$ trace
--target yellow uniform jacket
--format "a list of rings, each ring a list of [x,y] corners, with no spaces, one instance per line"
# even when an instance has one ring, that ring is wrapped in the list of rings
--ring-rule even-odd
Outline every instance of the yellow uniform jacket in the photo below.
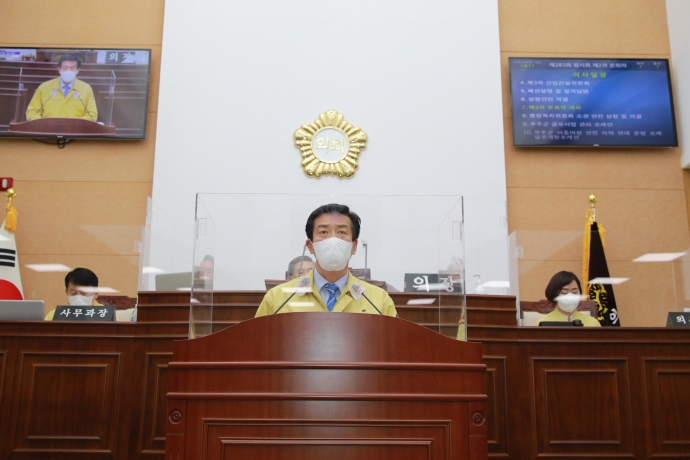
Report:
[[[571,321],[576,319],[581,321],[585,327],[602,327],[597,319],[590,316],[584,314],[578,311],[577,310],[572,317]],[[566,322],[569,320],[564,316],[555,308],[552,312],[541,318],[534,323],[537,327],[541,321],[549,321]]]
[[[345,288],[332,311],[337,312],[379,314],[363,295],[360,300],[355,300],[349,290],[353,283],[359,283],[364,289],[364,294],[384,315],[396,317],[397,313],[393,301],[386,291],[356,278],[350,272]],[[325,302],[321,297],[314,284],[313,270],[306,275],[310,280],[308,291],[302,295],[295,294],[280,310],[279,314],[291,312],[328,312]],[[256,313],[256,317],[274,314],[292,294],[299,281],[297,278],[277,286],[267,292]]]
[[[74,83],[66,97],[63,95],[60,78],[56,78],[43,83],[37,89],[26,111],[26,117],[27,121],[37,120],[43,118],[78,118],[95,122],[99,119],[95,100],[91,86],[81,80],[75,79]],[[79,98],[75,97],[74,93],[75,89],[79,94]],[[58,89],[57,93],[52,95],[54,89]]]

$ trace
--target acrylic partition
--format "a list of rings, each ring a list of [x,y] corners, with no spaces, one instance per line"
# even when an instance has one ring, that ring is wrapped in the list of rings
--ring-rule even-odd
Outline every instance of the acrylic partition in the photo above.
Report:
[[[98,277],[98,286],[93,288],[96,303],[118,307],[117,321],[132,321],[137,300],[139,251],[140,225],[108,224],[107,217],[97,216],[87,223],[40,225],[31,224],[28,219],[21,220],[21,207],[15,235],[22,276],[24,296],[26,300],[44,300],[46,314],[59,306],[69,305],[65,289],[65,276],[75,268],[87,268]]]
[[[215,275],[215,254],[216,234],[214,221],[205,203],[202,195],[197,195],[195,210],[194,231],[193,260],[192,272],[193,276],[190,299],[189,338],[203,337],[212,333],[213,294]]]
[[[139,291],[191,291],[193,274],[190,268],[190,263],[192,259],[194,232],[194,198],[173,197],[159,197],[147,198],[147,208],[145,225],[140,229]]]
[[[543,312],[546,305],[545,289],[552,276],[559,271],[567,271],[575,273],[581,282],[583,294],[590,296],[587,281],[604,285],[608,298],[592,288],[592,296],[599,295],[605,308],[612,306],[611,291],[618,314],[619,324],[623,327],[662,327],[666,325],[668,313],[690,308],[690,249],[684,246],[682,237],[677,241],[646,238],[636,231],[624,232],[609,229],[605,231],[605,256],[609,274],[608,279],[591,279],[598,274],[593,274],[583,281],[583,229],[567,231],[518,231],[511,234],[509,238],[511,292],[517,296],[519,325],[530,326]],[[596,314],[600,319],[615,320],[615,315],[610,311],[597,310]],[[589,306],[581,303],[579,309],[584,312]],[[543,311],[535,313],[534,308]],[[585,297],[584,301],[593,301]]]
[[[357,250],[349,264],[353,275],[390,292],[407,291],[410,295],[395,298],[405,298],[405,305],[395,305],[411,315],[421,314],[425,319],[423,324],[450,337],[464,339],[466,334],[464,321],[465,301],[465,248],[462,196],[282,195],[260,194],[198,194],[197,199],[193,251],[193,265],[190,271],[194,274],[190,306],[190,337],[200,337],[211,332],[213,317],[213,291],[263,291],[286,280],[289,262],[299,256],[313,257],[306,248],[305,224],[310,213],[321,205],[332,203],[346,204],[360,216],[362,223]]]
[[[511,295],[510,276],[509,268],[507,210],[505,201],[480,200],[464,198],[466,246],[465,244],[466,263],[467,293],[471,294],[494,295]]]

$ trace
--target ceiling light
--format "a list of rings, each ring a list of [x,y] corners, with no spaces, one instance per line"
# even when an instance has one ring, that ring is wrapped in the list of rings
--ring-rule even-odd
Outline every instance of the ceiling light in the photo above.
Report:
[[[72,269],[62,264],[26,264],[25,266],[30,269],[37,272],[70,272]]]
[[[687,252],[680,252],[678,253],[651,253],[645,254],[633,260],[633,262],[669,262],[681,257],[687,254]]]
[[[625,282],[629,281],[630,278],[603,277],[598,277],[589,281],[589,284],[599,284],[612,285],[621,284]]]

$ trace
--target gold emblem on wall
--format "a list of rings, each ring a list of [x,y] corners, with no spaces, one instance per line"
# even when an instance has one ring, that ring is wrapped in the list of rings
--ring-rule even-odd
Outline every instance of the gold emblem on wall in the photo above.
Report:
[[[308,125],[302,125],[294,134],[294,142],[296,147],[301,150],[302,160],[301,164],[306,176],[319,178],[323,175],[333,175],[339,178],[350,178],[354,175],[358,167],[358,158],[362,150],[366,148],[368,137],[359,127],[353,126],[344,119],[343,115],[334,110],[329,110],[319,115],[318,119]]]

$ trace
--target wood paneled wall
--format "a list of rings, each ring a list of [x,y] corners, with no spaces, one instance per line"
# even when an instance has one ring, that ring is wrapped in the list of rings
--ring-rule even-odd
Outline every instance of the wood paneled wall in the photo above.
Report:
[[[671,57],[664,0],[562,0],[498,0],[503,80],[505,143],[509,231],[528,230],[573,232],[583,228],[588,194],[599,196],[598,219],[608,230],[607,256],[613,276],[630,276],[647,284],[623,285],[615,291],[623,325],[662,326],[675,297],[666,268],[629,262],[641,254],[690,247],[686,192],[679,149],[519,149],[512,146],[508,74],[508,56],[638,57]],[[145,201],[152,184],[162,37],[164,0],[146,1],[27,0],[5,4],[0,19],[0,44],[4,46],[45,46],[140,47],[153,49],[147,137],[146,141],[116,142],[77,141],[62,149],[26,140],[1,140],[0,145],[0,175],[14,177],[20,221],[17,239],[26,298],[44,299],[48,308],[63,301],[62,273],[35,273],[24,266],[31,263],[62,263],[70,267],[85,266],[95,270],[102,283],[132,297],[136,293],[138,256],[133,247],[145,218]],[[528,252],[522,260],[521,298],[528,301],[543,298],[543,289],[551,274],[563,268],[581,273],[581,243],[574,239],[549,255],[545,262],[531,260]]]
[[[508,58],[517,56],[617,58],[671,58],[664,0],[571,0],[554,2],[550,0],[499,0],[499,10],[505,138],[509,231],[528,231],[536,239],[541,235],[542,241],[525,248],[524,258],[520,260],[521,273],[520,296],[522,300],[544,299],[544,289],[552,274],[560,270],[571,270],[580,276],[582,269],[582,239],[573,234],[583,230],[589,195],[593,193],[598,196],[597,219],[607,230],[607,256],[611,276],[630,277],[632,282],[614,287],[621,321],[624,326],[664,326],[667,313],[675,305],[671,269],[669,265],[631,263],[633,259],[645,253],[677,251],[690,247],[684,178],[679,149],[517,148],[512,145],[511,116]],[[545,243],[557,246],[560,238],[560,246],[547,250]]]
[[[65,273],[39,273],[26,268],[26,264],[60,263],[73,268],[80,266],[91,268],[99,276],[101,286],[108,286],[130,296],[136,296],[139,255],[134,246],[145,220],[146,197],[151,195],[153,173],[163,22],[164,0],[122,0],[115,2],[103,0],[23,0],[3,3],[0,19],[0,46],[37,47],[151,48],[152,58],[146,141],[99,141],[79,140],[69,144],[63,149],[29,140],[0,140],[0,176],[14,176],[17,194],[16,207],[19,213],[17,240],[24,291],[26,298],[46,300],[46,310],[65,302],[63,281]]]

